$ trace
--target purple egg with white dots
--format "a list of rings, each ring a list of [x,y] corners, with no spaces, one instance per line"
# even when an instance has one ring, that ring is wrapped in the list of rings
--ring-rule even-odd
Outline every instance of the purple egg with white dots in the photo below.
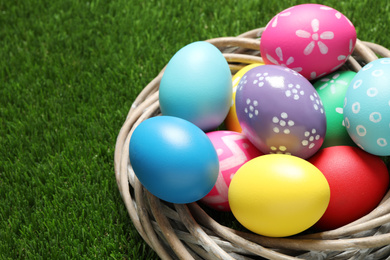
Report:
[[[276,65],[263,65],[252,69],[243,75],[237,87],[236,98],[236,109],[239,122],[243,132],[254,145],[262,152],[266,154],[271,153],[288,154],[300,157],[304,159],[308,158],[315,154],[322,145],[326,131],[326,120],[324,108],[321,99],[312,84],[300,74],[295,71],[285,67]]]

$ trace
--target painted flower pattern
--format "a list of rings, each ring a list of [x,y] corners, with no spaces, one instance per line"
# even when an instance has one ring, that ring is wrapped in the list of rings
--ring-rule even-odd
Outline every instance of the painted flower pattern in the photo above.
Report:
[[[340,20],[343,16],[346,19],[349,24],[349,25],[353,27],[353,25],[351,21],[346,17],[341,14],[341,13],[336,10],[333,9],[333,8],[326,6],[321,6],[320,8],[321,10],[330,11],[335,11],[335,14],[334,14],[336,18]]]
[[[276,65],[279,65],[285,67],[291,67],[290,65],[294,62],[294,58],[293,57],[289,57],[285,62],[284,59],[283,52],[281,48],[282,47],[277,47],[275,50],[276,55],[278,59],[278,60],[273,57],[267,53],[266,56],[269,61]],[[295,71],[298,72],[302,71],[302,67],[297,67],[295,68],[291,68]]]
[[[283,12],[277,15],[272,23],[272,27],[276,27],[278,22],[278,20],[280,16],[285,17],[291,15],[291,12],[286,11],[288,10],[292,8],[290,8],[288,9],[286,9],[285,12]]]
[[[304,52],[305,55],[310,55],[314,49],[316,45],[318,46],[321,53],[323,54],[327,54],[328,53],[328,49],[327,45],[321,40],[330,40],[334,38],[334,33],[331,31],[327,31],[320,33],[319,34],[320,28],[320,24],[318,19],[313,19],[311,22],[312,33],[304,30],[299,29],[296,31],[296,35],[301,38],[310,39],[311,39],[310,43],[305,47]]]
[[[319,89],[321,90],[329,86],[330,88],[331,93],[334,94],[336,93],[336,88],[335,84],[339,84],[342,85],[347,86],[349,83],[343,80],[338,79],[340,75],[339,73],[335,73],[331,78],[327,77],[323,78],[319,81],[324,82],[325,82]]]

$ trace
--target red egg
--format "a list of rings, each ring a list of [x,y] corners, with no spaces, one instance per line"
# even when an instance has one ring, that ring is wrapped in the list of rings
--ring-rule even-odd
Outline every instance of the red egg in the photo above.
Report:
[[[387,168],[385,164],[380,157],[368,153],[357,147],[345,146],[333,146],[321,150],[308,160],[317,167],[324,175],[328,181],[331,195],[329,205],[323,216],[313,227],[320,230],[329,230],[337,228],[347,224],[367,214],[377,206],[384,196],[388,188],[389,182],[389,176]]]

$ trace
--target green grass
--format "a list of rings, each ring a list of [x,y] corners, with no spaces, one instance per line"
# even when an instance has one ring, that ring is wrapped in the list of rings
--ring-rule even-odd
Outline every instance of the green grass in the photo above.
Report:
[[[264,26],[277,13],[288,7],[306,1],[173,1],[142,1],[128,0],[106,1],[101,0],[79,1],[41,0],[22,1],[14,0],[0,0],[0,235],[0,259],[149,259],[157,257],[142,240],[135,230],[120,197],[114,177],[113,154],[117,134],[135,97],[147,83],[153,79],[177,50],[190,42],[223,36],[234,36],[249,30]],[[350,0],[346,1],[333,0],[320,2],[340,10],[354,23],[360,39],[371,41],[390,47],[387,29],[390,19],[388,15],[390,6],[385,0],[375,2]]]

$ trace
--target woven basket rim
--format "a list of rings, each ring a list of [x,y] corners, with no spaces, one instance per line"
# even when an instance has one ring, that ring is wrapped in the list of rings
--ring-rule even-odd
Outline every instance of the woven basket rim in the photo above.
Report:
[[[345,226],[334,230],[317,233],[286,238],[273,238],[257,235],[253,233],[234,230],[218,223],[203,210],[196,202],[188,204],[170,204],[160,200],[147,191],[138,180],[133,171],[129,159],[129,149],[128,145],[133,131],[140,123],[150,117],[159,115],[158,88],[165,68],[142,90],[134,101],[128,113],[125,121],[118,135],[115,148],[114,163],[116,181],[122,198],[133,224],[144,241],[163,259],[247,259],[247,257],[259,256],[269,259],[296,259],[296,257],[310,259],[329,259],[333,258],[346,259],[356,256],[362,257],[369,256],[376,259],[390,255],[390,190],[385,196],[380,204],[369,214]],[[222,37],[205,40],[219,48],[228,62],[232,72],[252,63],[263,62],[258,50],[264,27],[246,32],[236,37]],[[353,53],[348,59],[346,65],[349,70],[359,71],[363,65],[380,57],[390,57],[390,51],[381,45],[357,39],[356,45]]]

